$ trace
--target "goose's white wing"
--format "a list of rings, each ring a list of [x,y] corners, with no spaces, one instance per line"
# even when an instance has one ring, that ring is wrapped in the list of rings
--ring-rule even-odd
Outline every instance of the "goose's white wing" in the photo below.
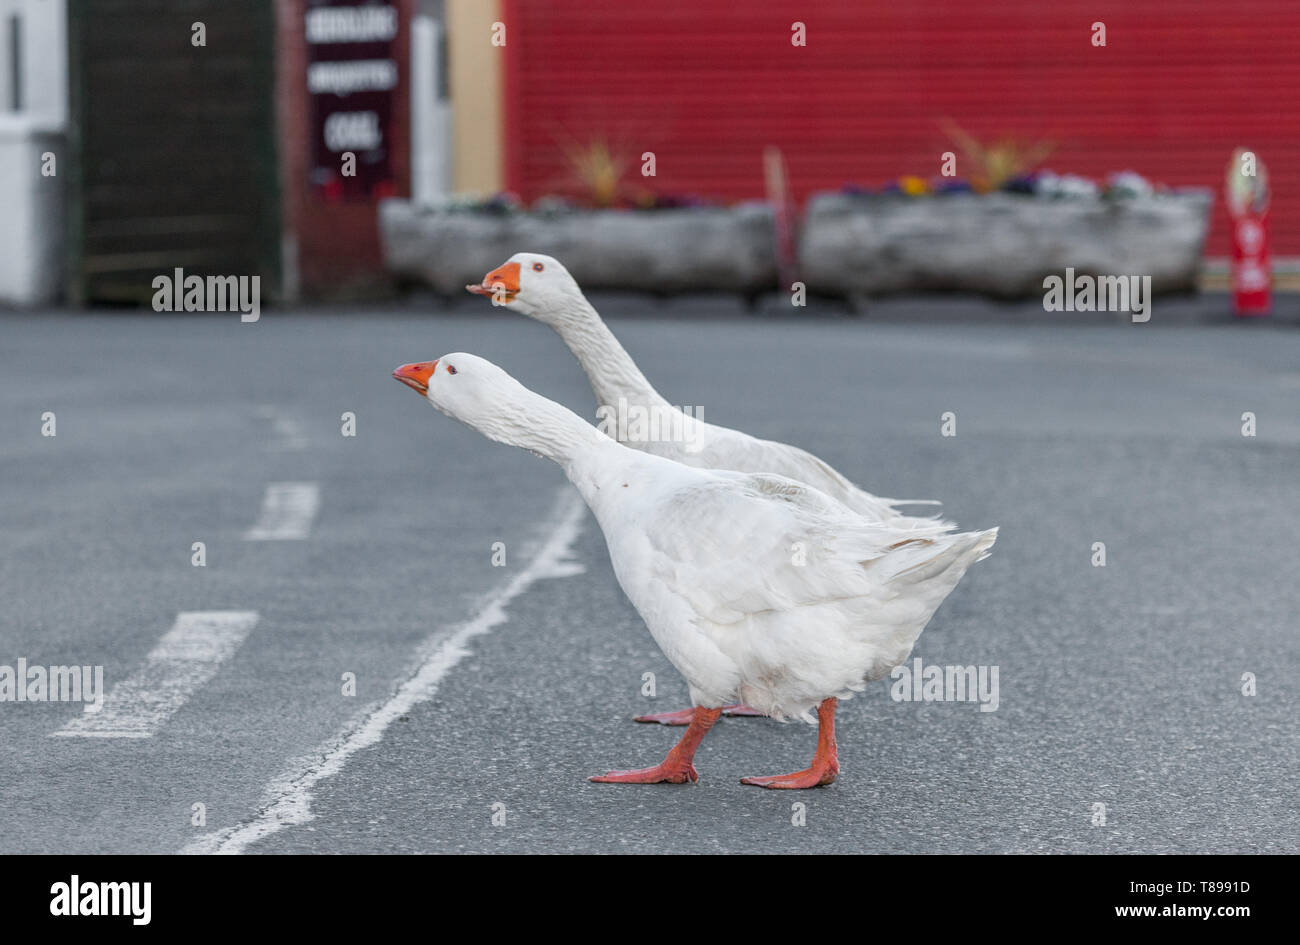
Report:
[[[671,458],[702,468],[776,474],[806,484],[840,502],[868,519],[901,527],[917,525],[923,526],[938,519],[912,517],[899,512],[895,506],[919,503],[876,496],[859,488],[837,470],[812,453],[790,444],[758,438],[733,429],[702,423],[697,436],[698,449],[693,456],[684,452]],[[919,504],[939,504],[922,500]],[[944,523],[950,531],[956,526]]]
[[[672,499],[657,508],[654,520],[644,523],[652,552],[649,563],[656,577],[688,601],[698,617],[718,625],[733,624],[749,616],[870,595],[895,593],[887,587],[891,578],[933,556],[935,541],[951,527],[941,522],[897,528],[866,520],[822,493],[779,475],[722,473],[674,492]]]

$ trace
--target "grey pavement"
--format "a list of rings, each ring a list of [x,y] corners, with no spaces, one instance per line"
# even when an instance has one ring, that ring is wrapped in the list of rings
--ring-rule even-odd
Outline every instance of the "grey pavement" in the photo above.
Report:
[[[1001,704],[986,714],[972,704],[894,702],[883,680],[840,710],[841,778],[816,792],[767,792],[739,784],[739,777],[803,768],[815,744],[813,728],[761,719],[725,720],[703,741],[697,786],[593,785],[587,775],[659,761],[680,730],[633,724],[631,715],[685,706],[686,689],[616,587],[595,522],[587,515],[573,551],[583,573],[537,581],[508,605],[506,620],[475,640],[434,692],[313,790],[311,822],[277,831],[248,852],[1300,852],[1296,536],[1300,534],[1300,334],[1288,320],[1242,327],[1185,315],[1148,325],[962,321],[937,302],[896,300],[865,318],[685,317],[708,304],[699,300],[612,324],[649,376],[673,403],[702,406],[705,419],[808,447],[872,492],[944,500],[944,513],[969,528],[1002,527],[994,555],[974,568],[923,632],[914,654],[929,664],[998,666]],[[464,349],[495,360],[529,386],[592,417],[594,404],[579,367],[551,331],[512,315],[463,305],[267,312],[256,325],[228,316],[0,314],[0,663],[103,664],[109,685],[132,673],[181,610],[256,609],[262,619],[243,645],[150,739],[51,738],[80,709],[63,703],[0,703],[0,852],[174,852],[204,833],[255,820],[276,777],[358,724],[358,714],[404,682],[423,643],[475,615],[500,584],[526,565],[565,482],[553,464],[486,439],[435,412],[388,376],[395,365]],[[269,481],[318,481],[323,502],[306,541],[242,542]],[[207,542],[208,567],[191,567],[190,545]],[[356,412],[358,436],[340,436],[342,412]],[[57,437],[40,436],[40,415],[57,413]],[[956,413],[957,436],[940,437],[940,414]],[[491,545],[506,544],[507,567],[491,567]],[[1091,566],[1095,541],[1106,542],[1107,567]],[[1257,416],[1258,436],[1240,435],[1245,411]],[[657,698],[640,695],[645,672],[656,674]],[[342,696],[341,675],[356,673],[357,696]],[[206,827],[191,826],[192,804],[206,805]],[[1255,674],[1257,695],[1242,695],[1242,674]]]

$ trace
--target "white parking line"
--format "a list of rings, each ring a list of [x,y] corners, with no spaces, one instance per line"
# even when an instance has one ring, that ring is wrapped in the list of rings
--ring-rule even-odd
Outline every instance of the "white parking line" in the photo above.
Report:
[[[184,704],[192,694],[214,676],[222,663],[234,653],[258,622],[259,614],[249,611],[179,612],[173,626],[146,656],[143,664],[131,675],[112,688],[99,711],[85,713],[51,735],[107,738],[148,738]]]
[[[308,447],[308,438],[304,428],[300,421],[283,413],[279,408],[269,405],[261,405],[255,411],[256,416],[269,422],[275,438],[266,447],[273,451],[300,451]]]
[[[320,504],[320,488],[316,482],[284,482],[268,484],[257,522],[242,535],[245,541],[303,540],[308,537]]]
[[[434,696],[443,678],[469,653],[467,642],[507,622],[506,607],[541,579],[568,576],[583,572],[580,565],[570,560],[573,544],[580,533],[586,507],[576,492],[567,487],[562,492],[554,512],[548,519],[547,537],[528,566],[492,593],[469,621],[437,630],[420,645],[414,668],[388,699],[371,705],[356,715],[338,735],[294,762],[267,787],[265,804],[250,822],[206,834],[189,843],[181,852],[195,854],[240,854],[250,845],[284,828],[308,823],[314,816],[311,810],[312,791],[318,783],[340,772],[354,753],[380,742],[387,728],[414,706]]]

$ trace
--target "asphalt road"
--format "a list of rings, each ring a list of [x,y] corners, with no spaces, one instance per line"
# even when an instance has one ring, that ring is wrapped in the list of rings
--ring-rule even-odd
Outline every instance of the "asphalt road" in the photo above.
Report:
[[[844,319],[621,319],[613,327],[669,399],[703,408],[705,419],[806,446],[876,493],[944,499],[944,513],[969,528],[1002,527],[993,556],[973,569],[922,634],[915,652],[926,664],[998,667],[1000,705],[895,702],[882,681],[840,710],[841,778],[829,789],[765,793],[738,778],[803,768],[815,747],[812,728],[760,719],[725,720],[703,741],[697,786],[594,785],[587,775],[659,761],[680,730],[633,724],[633,714],[685,706],[685,688],[614,584],[599,531],[585,511],[562,521],[573,499],[557,467],[489,441],[438,414],[388,376],[394,365],[465,349],[497,361],[530,386],[591,417],[593,399],[577,364],[549,330],[510,315],[462,306],[443,316],[413,310],[290,314],[268,310],[255,325],[230,317],[0,315],[0,664],[103,665],[108,688],[138,672],[181,611],[256,611],[258,624],[147,738],[51,737],[82,711],[70,702],[0,702],[0,853],[212,851],[283,852],[1300,852],[1296,802],[1300,498],[1300,334],[1293,326],[933,324]],[[304,540],[246,541],[270,482],[316,483],[321,505]],[[943,412],[956,413],[957,436],[939,435]],[[206,542],[207,567],[192,566],[192,542]],[[55,412],[57,436],[41,436],[42,412]],[[1245,411],[1255,413],[1258,436],[1240,435]],[[356,437],[340,435],[344,412],[356,414]],[[655,673],[657,698],[642,696],[643,673]],[[1106,543],[1106,567],[1091,564],[1096,541]],[[1255,674],[1256,695],[1243,695],[1243,673]],[[494,542],[505,547],[505,567],[492,566]]]

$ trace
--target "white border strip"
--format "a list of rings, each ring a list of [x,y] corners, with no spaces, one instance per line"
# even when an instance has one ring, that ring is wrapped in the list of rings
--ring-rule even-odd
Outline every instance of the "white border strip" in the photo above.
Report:
[[[549,521],[549,533],[529,565],[489,596],[480,610],[467,622],[438,630],[421,644],[413,673],[384,702],[373,704],[357,715],[338,735],[294,762],[268,785],[265,804],[251,821],[198,837],[180,851],[187,854],[240,854],[249,846],[285,828],[304,824],[315,818],[311,810],[313,788],[320,782],[339,773],[354,754],[381,741],[387,728],[416,705],[434,696],[443,678],[469,653],[467,642],[507,622],[506,607],[540,580],[582,574],[582,566],[571,560],[572,546],[580,533],[586,507],[575,490],[565,487]]]
[[[172,627],[146,656],[142,665],[128,677],[115,685],[98,711],[87,711],[50,735],[107,738],[146,738],[152,736],[163,723],[182,707],[192,694],[216,674],[221,664],[237,650],[258,622],[259,614],[250,611],[179,612]]]

